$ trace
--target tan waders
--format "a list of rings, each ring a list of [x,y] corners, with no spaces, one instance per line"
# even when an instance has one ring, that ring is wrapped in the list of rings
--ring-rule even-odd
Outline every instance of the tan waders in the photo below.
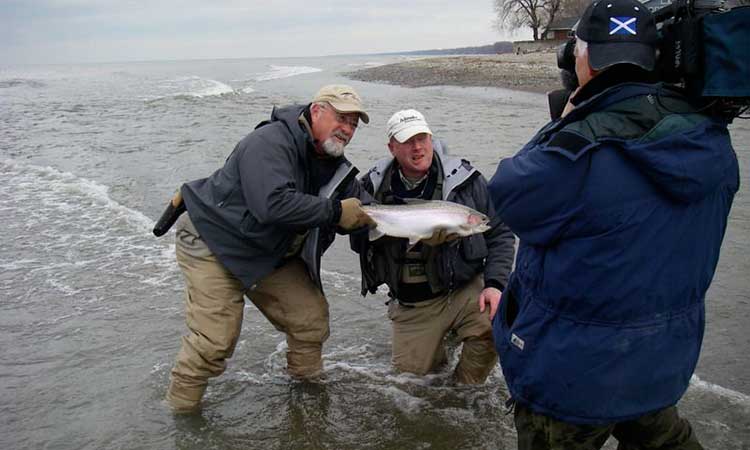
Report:
[[[178,412],[196,411],[207,386],[208,378],[220,375],[226,369],[226,362],[232,355],[239,337],[243,315],[245,294],[277,329],[287,334],[287,370],[291,376],[301,378],[315,377],[322,369],[321,355],[323,342],[329,337],[329,322],[328,303],[309,277],[304,263],[295,257],[260,281],[250,290],[246,290],[240,281],[223,266],[208,248],[185,212],[176,224],[176,258],[186,281],[186,323],[191,333],[182,338],[182,345],[173,368],[167,399],[171,407]]]
[[[498,361],[494,347],[488,308],[483,313],[479,311],[478,298],[483,288],[483,284],[479,276],[461,288],[451,293],[427,300],[413,303],[401,303],[394,301],[390,302],[388,314],[392,322],[393,364],[398,370],[423,375],[435,369],[446,360],[442,340],[449,331],[454,330],[464,345],[455,373],[455,378],[459,383],[470,384],[483,383]]]

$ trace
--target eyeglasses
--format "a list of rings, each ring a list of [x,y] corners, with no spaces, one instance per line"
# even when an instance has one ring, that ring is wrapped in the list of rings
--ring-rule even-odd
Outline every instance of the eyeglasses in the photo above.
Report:
[[[333,108],[326,105],[321,105],[321,108],[326,109],[330,111],[334,114],[335,120],[340,123],[349,125],[352,129],[356,129],[358,126],[359,119],[358,115],[348,114],[344,114],[340,113]]]

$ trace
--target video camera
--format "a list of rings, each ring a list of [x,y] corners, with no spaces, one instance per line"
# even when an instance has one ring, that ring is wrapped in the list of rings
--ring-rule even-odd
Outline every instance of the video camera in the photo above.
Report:
[[[750,106],[750,5],[726,9],[724,0],[677,0],[653,13],[659,33],[656,72],[657,79],[681,90],[706,112],[724,117],[728,120],[741,116]],[[548,93],[550,112],[553,119],[559,118],[570,94],[579,85],[575,74],[574,35],[557,49],[557,61],[564,89]]]

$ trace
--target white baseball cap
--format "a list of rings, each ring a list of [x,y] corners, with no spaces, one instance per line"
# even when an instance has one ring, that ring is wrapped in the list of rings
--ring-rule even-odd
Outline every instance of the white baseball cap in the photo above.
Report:
[[[391,116],[387,123],[387,133],[389,138],[395,138],[399,143],[403,143],[415,135],[422,133],[432,134],[423,115],[414,109],[400,110]]]

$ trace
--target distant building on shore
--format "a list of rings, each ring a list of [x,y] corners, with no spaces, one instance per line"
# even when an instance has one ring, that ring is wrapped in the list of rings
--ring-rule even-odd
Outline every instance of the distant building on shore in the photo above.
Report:
[[[544,38],[546,40],[553,40],[560,41],[568,38],[574,26],[578,21],[579,17],[566,17],[564,18],[555,19],[550,25]],[[656,2],[661,0],[652,0]]]
[[[554,51],[560,44],[560,43],[568,38],[574,26],[578,22],[578,17],[568,17],[556,19],[548,28],[546,32],[541,39],[534,41],[517,41],[513,43],[513,53],[520,54]]]

